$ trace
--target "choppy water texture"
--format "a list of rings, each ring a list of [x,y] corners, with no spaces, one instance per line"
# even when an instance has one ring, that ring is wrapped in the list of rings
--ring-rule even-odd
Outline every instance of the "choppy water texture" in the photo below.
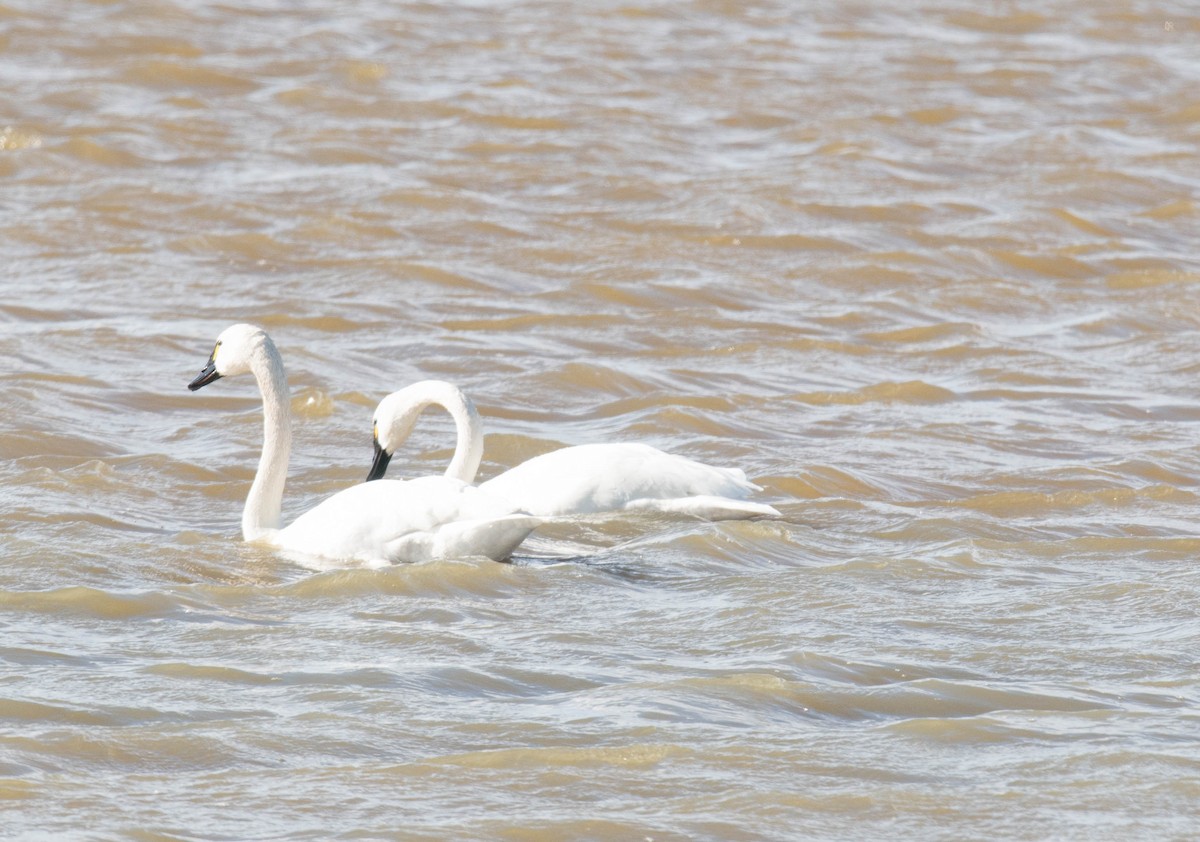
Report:
[[[0,804],[5,838],[119,840],[414,839],[1188,839],[1200,824],[1200,505],[1200,207],[1200,19],[1194,9],[1134,0],[1027,3],[597,2],[0,2]],[[186,393],[220,329],[237,320],[265,324],[288,362],[297,416],[287,515],[362,478],[370,461],[370,411],[382,394],[425,376],[454,380],[476,399],[488,423],[483,477],[560,444],[635,440],[750,473],[782,520],[718,524],[647,516],[555,526],[509,565],[475,560],[315,573],[240,541],[239,517],[262,437],[258,394],[244,378]],[[410,476],[441,471],[451,452],[449,421],[429,416],[392,470]]]

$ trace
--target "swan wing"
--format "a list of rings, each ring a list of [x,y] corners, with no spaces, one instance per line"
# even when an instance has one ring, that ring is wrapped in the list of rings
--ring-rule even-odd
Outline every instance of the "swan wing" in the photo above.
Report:
[[[422,561],[440,558],[457,558],[482,555],[499,562],[510,557],[520,543],[543,521],[539,518],[520,514],[511,514],[498,517],[450,522],[433,531],[418,531],[406,534],[386,544],[385,553],[392,560]]]
[[[450,557],[485,556],[498,561],[508,557],[541,520],[516,511],[511,505],[462,481],[434,475],[409,481],[381,480],[350,487],[324,500],[277,534],[273,543],[300,555],[371,562],[408,562]]]
[[[535,515],[550,516],[636,509],[686,513],[713,519],[779,514],[770,506],[740,502],[760,487],[748,481],[741,470],[710,466],[642,444],[614,443],[573,446],[540,455],[480,485],[481,490]]]

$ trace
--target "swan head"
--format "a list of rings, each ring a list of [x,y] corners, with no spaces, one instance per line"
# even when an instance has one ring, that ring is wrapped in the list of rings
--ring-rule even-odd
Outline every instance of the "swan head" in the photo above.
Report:
[[[423,380],[387,395],[377,407],[374,417],[374,439],[375,457],[366,481],[382,478],[394,453],[409,437],[419,416],[427,407],[440,406],[454,418],[457,439],[454,456],[444,475],[468,483],[472,483],[482,457],[483,435],[479,414],[473,403],[457,386],[442,380]]]
[[[188,385],[189,390],[195,391],[223,377],[247,373],[251,371],[251,362],[271,340],[262,328],[247,324],[236,324],[224,330],[218,338],[206,365],[202,370]]]
[[[373,420],[374,458],[366,482],[381,479],[386,473],[390,460],[398,447],[408,438],[423,407],[413,402],[409,395],[413,387],[409,387],[393,393],[384,398],[377,407]]]

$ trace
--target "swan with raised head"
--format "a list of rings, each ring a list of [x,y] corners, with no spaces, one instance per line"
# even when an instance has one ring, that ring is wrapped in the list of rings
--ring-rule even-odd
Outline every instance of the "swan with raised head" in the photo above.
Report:
[[[637,443],[601,443],[565,447],[533,458],[479,485],[480,489],[534,515],[544,517],[593,514],[601,512],[643,510],[685,514],[713,520],[780,515],[774,507],[744,499],[760,487],[748,481],[740,469],[714,467]],[[374,419],[375,458],[367,482],[383,478],[394,451],[409,437],[418,416],[428,407],[440,406],[454,418],[457,435],[456,450],[444,476],[472,483],[480,464],[483,450],[482,419],[472,402],[458,387],[444,381],[430,380],[419,382],[386,396],[377,407]]]
[[[258,468],[243,509],[242,526],[244,540],[261,542],[307,557],[379,563],[473,556],[504,560],[541,521],[462,480],[442,476],[353,486],[329,497],[282,528],[281,508],[291,445],[290,398],[283,361],[270,337],[259,327],[239,323],[222,332],[203,371],[187,385],[192,392],[222,377],[250,373],[257,379],[264,406],[264,444]]]

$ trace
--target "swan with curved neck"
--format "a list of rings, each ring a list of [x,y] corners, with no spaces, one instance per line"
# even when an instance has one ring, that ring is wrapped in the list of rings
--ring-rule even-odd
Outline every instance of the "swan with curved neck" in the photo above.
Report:
[[[255,377],[264,402],[264,442],[258,468],[243,509],[242,526],[244,540],[262,542],[309,557],[355,560],[374,563],[483,555],[498,560],[506,558],[541,521],[464,482],[444,476],[355,486],[333,495],[283,527],[281,511],[291,445],[290,398],[283,361],[270,337],[259,327],[241,324],[223,330],[203,371],[187,385],[192,392],[223,377],[249,373]]]
[[[774,507],[744,499],[760,487],[748,481],[741,470],[710,466],[642,444],[624,443],[603,443],[567,447],[537,456],[479,485],[479,489],[539,517],[588,514],[622,510],[647,510],[687,514],[714,520],[780,515]],[[457,432],[456,452],[444,476],[472,483],[483,455],[482,419],[474,405],[460,389],[444,381],[424,380],[386,396],[380,403],[374,417],[375,457],[367,481],[383,478],[393,453],[408,438],[419,414],[430,406],[442,406],[453,418]]]
[[[472,483],[482,460],[484,445],[482,419],[472,401],[457,387],[445,381],[424,380],[387,395],[379,404],[374,415],[374,435],[375,459],[368,479],[376,479],[383,476],[394,452],[410,435],[420,414],[426,409],[433,406],[441,407],[452,416],[456,430],[456,447],[450,463],[444,472],[444,476]]]

